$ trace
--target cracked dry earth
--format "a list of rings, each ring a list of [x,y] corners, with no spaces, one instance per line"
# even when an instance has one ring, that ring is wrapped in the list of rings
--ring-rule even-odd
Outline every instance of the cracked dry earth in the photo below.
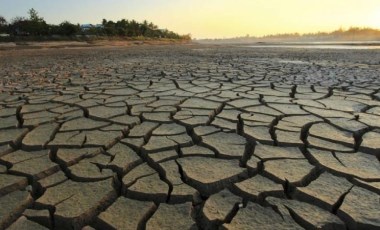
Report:
[[[380,51],[272,49],[186,45],[181,46],[73,49],[6,51],[0,52],[0,229],[250,229],[380,229]]]

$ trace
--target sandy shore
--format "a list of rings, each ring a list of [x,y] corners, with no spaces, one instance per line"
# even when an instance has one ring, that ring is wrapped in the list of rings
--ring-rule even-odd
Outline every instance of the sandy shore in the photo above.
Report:
[[[354,50],[271,48],[187,44],[166,46],[158,45],[102,44],[62,43],[36,44],[30,45],[39,49],[16,49],[9,47],[0,51],[0,228],[69,229],[123,229],[127,226],[133,229],[305,229],[322,228],[345,229],[380,229],[380,151],[380,50]]]
[[[61,48],[69,49],[84,48],[101,47],[105,48],[114,47],[124,47],[146,45],[167,45],[186,44],[190,41],[183,41],[175,40],[163,39],[161,40],[107,40],[83,41],[57,41],[35,42],[22,41],[16,42],[0,42],[0,50],[31,49],[63,49]]]

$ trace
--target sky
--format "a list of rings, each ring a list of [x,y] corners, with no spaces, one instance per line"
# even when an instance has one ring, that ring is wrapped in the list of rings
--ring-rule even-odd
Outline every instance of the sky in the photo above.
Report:
[[[380,29],[380,0],[66,0],[62,1],[50,0],[0,0],[0,15],[5,17],[9,21],[16,16],[27,16],[27,12],[31,7],[37,10],[47,23],[57,24],[65,20],[75,23],[84,24],[88,23],[97,24],[104,18],[109,20],[132,19],[139,21],[147,20],[152,22],[161,28],[165,28],[181,34],[191,34],[193,38],[226,38],[249,35],[254,36],[261,36],[270,34],[299,32],[304,33],[323,31],[328,32],[341,28],[346,29],[352,26],[369,27]]]

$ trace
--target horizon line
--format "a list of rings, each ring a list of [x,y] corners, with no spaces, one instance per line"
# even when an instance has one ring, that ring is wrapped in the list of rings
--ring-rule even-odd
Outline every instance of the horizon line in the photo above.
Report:
[[[215,40],[219,40],[217,39],[225,40],[229,39],[246,38],[264,38],[268,36],[272,36],[289,35],[294,35],[298,34],[300,36],[316,34],[321,33],[332,33],[338,31],[340,31],[345,32],[350,30],[351,29],[360,29],[362,30],[367,29],[374,30],[380,32],[380,28],[367,26],[349,26],[347,30],[345,28],[341,26],[340,28],[334,30],[324,31],[319,30],[314,32],[294,32],[276,33],[260,35],[251,35],[248,33],[245,35],[237,35],[234,37],[217,37],[211,38],[207,37],[203,38],[194,38],[192,39],[201,40],[208,40],[206,39]]]

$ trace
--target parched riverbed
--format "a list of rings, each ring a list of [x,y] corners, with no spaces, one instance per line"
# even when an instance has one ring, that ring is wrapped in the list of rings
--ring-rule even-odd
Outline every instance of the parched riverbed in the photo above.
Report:
[[[351,50],[272,48],[199,45],[189,44],[172,46],[101,47],[66,49],[28,49],[0,51],[0,229],[92,229],[303,229],[321,228],[338,229],[380,229],[380,50]]]

